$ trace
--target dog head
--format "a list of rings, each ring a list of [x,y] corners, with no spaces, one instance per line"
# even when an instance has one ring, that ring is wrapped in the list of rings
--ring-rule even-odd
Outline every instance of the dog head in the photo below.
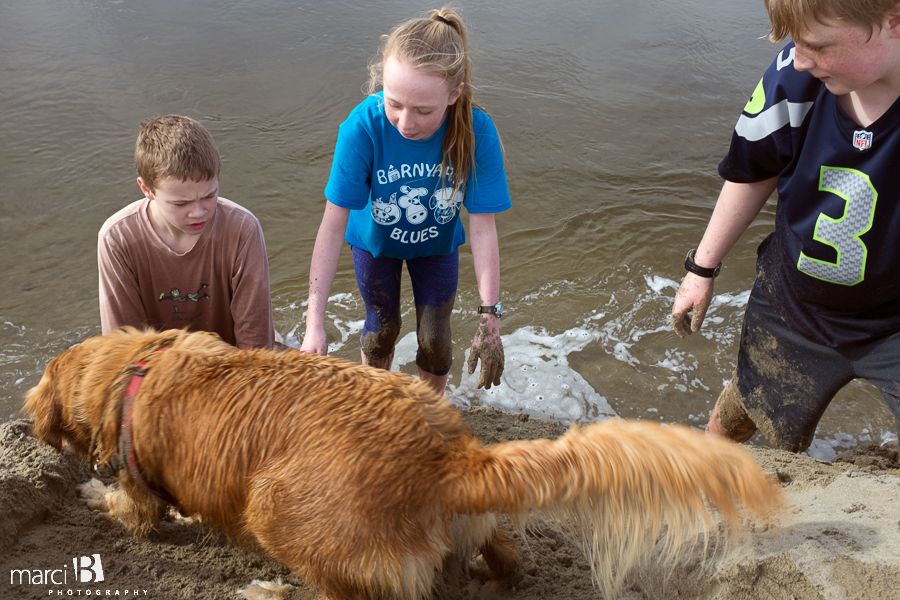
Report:
[[[82,343],[63,352],[49,362],[39,383],[27,393],[23,412],[34,420],[33,434],[41,441],[54,447],[57,451],[61,450],[64,441],[68,441],[79,454],[88,454],[91,431],[87,423],[79,423],[80,419],[75,413],[75,403],[69,401],[75,394],[76,377],[83,369],[84,356],[90,351]]]
[[[111,396],[115,384],[131,366],[165,338],[172,344],[189,350],[202,345],[234,349],[216,337],[201,333],[189,333],[178,329],[161,332],[124,328],[119,331],[103,336],[92,337],[58,355],[49,362],[40,382],[27,393],[23,413],[34,419],[34,436],[60,451],[65,442],[75,453],[88,455],[94,430],[103,422],[107,411],[107,404],[116,400]],[[109,409],[109,422],[116,425],[103,428],[113,435],[113,441],[118,430],[117,405]]]

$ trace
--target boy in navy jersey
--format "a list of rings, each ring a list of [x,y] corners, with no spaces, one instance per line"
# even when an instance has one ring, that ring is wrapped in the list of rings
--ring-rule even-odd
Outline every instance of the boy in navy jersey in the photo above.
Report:
[[[854,378],[866,378],[879,389],[895,418],[900,422],[900,100],[900,4],[895,0],[765,0],[772,26],[770,37],[775,42],[791,37],[762,78],[737,122],[728,154],[718,166],[725,183],[699,247],[689,253],[684,264],[688,271],[674,300],[672,325],[682,337],[700,329],[712,296],[717,266],[777,188],[776,230],[759,246],[756,279],[745,315],[735,375],[719,396],[706,431],[744,442],[760,429],[775,446],[797,452],[809,447],[818,422],[836,392]]]

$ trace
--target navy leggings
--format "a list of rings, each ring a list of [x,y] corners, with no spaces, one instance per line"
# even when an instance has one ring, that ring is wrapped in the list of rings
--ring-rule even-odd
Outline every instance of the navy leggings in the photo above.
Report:
[[[416,363],[421,370],[439,376],[448,374],[452,363],[452,344],[450,326],[450,319],[457,292],[459,263],[458,248],[449,254],[414,258],[405,261],[411,280],[416,311],[416,327],[418,347]],[[400,279],[404,260],[387,257],[375,258],[371,253],[357,247],[352,247],[355,271],[360,292],[366,307],[366,318],[360,341],[363,354],[370,360],[380,360],[392,355],[400,331],[401,322],[400,305]]]

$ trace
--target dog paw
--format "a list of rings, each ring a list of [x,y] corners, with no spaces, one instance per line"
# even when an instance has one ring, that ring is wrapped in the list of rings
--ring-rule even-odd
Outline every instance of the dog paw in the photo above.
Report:
[[[481,555],[475,557],[470,561],[467,569],[470,576],[483,581],[490,581],[494,576]]]
[[[202,517],[199,515],[195,515],[185,516],[175,508],[169,507],[167,515],[169,520],[177,524],[184,526],[189,526],[197,524],[202,524]]]
[[[109,512],[110,508],[107,500],[107,496],[116,490],[115,486],[108,486],[96,478],[92,478],[90,481],[77,485],[76,490],[80,498],[90,509],[105,512]]]
[[[238,595],[247,600],[280,600],[286,597],[295,587],[288,584],[282,584],[280,578],[276,578],[275,582],[267,581],[253,580],[249,585],[238,590]]]

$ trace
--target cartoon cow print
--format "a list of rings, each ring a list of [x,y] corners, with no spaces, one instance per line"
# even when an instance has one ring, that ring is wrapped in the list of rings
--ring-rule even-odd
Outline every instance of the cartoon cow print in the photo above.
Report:
[[[453,188],[446,187],[436,191],[430,199],[430,206],[434,211],[435,219],[441,224],[445,224],[452,221],[462,200],[460,194],[454,192]]]
[[[396,192],[390,196],[389,202],[385,203],[380,199],[372,199],[372,216],[374,221],[381,225],[391,225],[396,223],[400,220],[401,214],[400,209],[396,203]]]
[[[427,218],[428,211],[420,202],[419,197],[424,195],[428,192],[427,188],[412,188],[404,185],[399,189],[404,195],[399,198],[398,203],[399,207],[406,209],[406,217],[409,222],[414,225],[419,224]]]

